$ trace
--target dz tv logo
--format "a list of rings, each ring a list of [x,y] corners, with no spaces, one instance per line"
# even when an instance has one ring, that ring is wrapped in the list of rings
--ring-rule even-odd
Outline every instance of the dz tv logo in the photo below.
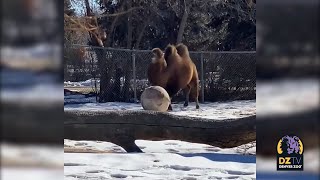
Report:
[[[287,170],[302,171],[303,169],[303,146],[302,142],[298,136],[292,135],[286,135],[280,139],[277,145],[277,169],[278,171],[283,170]]]
[[[302,158],[294,157],[279,157],[279,164],[284,164],[288,165],[295,164],[300,164],[300,163],[302,160]]]

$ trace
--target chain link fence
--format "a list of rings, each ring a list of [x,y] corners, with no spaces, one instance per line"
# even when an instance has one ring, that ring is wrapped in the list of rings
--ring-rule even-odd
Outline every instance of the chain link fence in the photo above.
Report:
[[[151,50],[134,50],[92,47],[80,45],[73,45],[75,46],[65,48],[64,76],[65,84],[65,89],[73,91],[78,91],[82,93],[94,93],[98,98],[100,102],[138,102],[144,89],[149,86],[147,75],[147,70],[153,56]],[[206,101],[208,102],[234,100],[240,100],[255,99],[256,81],[256,52],[194,52],[190,51],[190,56],[197,67],[200,83],[200,95],[199,100],[202,102]],[[181,90],[173,99],[173,101],[182,101],[185,99]]]

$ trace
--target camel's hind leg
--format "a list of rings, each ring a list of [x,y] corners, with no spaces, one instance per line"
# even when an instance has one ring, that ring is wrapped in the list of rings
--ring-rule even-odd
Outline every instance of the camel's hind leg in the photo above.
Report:
[[[196,106],[196,110],[197,109],[201,108],[199,106],[199,89],[200,91],[199,85],[199,81],[198,74],[196,68],[196,66],[194,66],[194,73],[193,80],[194,84],[193,89],[195,89],[196,93],[195,92],[196,97],[195,95]],[[202,88],[204,88],[203,86]]]
[[[187,87],[183,89],[184,94],[185,96],[185,100],[184,107],[187,107],[189,102],[189,98],[191,89],[191,86],[189,85],[187,85]]]
[[[196,82],[198,81],[193,81],[190,85],[192,86],[190,86],[191,88],[191,92],[190,92],[192,96],[193,99],[194,97],[196,104],[196,109],[199,109],[199,83]]]
[[[197,79],[194,87],[193,85],[193,89],[195,89],[195,95],[196,109],[197,109],[201,108],[199,106],[199,83]]]
[[[199,106],[199,98],[198,100],[199,95],[199,91],[197,88],[196,92],[196,98],[195,96],[196,105],[196,109],[197,109],[201,108]],[[196,88],[198,87],[194,87]]]

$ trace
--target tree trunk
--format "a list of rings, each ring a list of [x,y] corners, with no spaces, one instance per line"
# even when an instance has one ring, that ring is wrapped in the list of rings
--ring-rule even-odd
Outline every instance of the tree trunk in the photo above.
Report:
[[[118,20],[121,15],[119,15],[115,17],[110,27],[109,32],[107,35],[106,43],[106,47],[112,47],[112,38],[114,30],[116,26]],[[123,1],[122,3],[119,10],[122,11],[124,7],[125,3]]]
[[[106,55],[104,49],[96,49],[95,51],[97,54],[98,61],[99,65],[100,75],[100,86],[99,101],[100,103],[107,102],[109,98],[110,84],[110,73],[108,68],[107,70],[107,64]]]
[[[96,52],[99,65],[100,75],[100,85],[99,102],[107,102],[110,96],[109,94],[110,92],[110,72],[107,71],[111,68],[108,69],[107,64],[108,64],[106,58],[106,53],[104,49],[95,49],[95,53]],[[91,42],[96,42],[93,44],[96,44],[98,46],[105,47],[105,46],[99,37],[96,36],[92,33],[88,32],[90,37]],[[83,0],[85,1],[85,5],[86,11],[87,16],[94,16],[94,14],[93,14],[88,0]]]
[[[187,24],[187,22],[190,10],[191,4],[190,6],[191,3],[188,4],[190,5],[187,5],[185,3],[184,7],[184,11],[181,22],[180,21],[179,29],[176,42],[178,44],[182,42],[184,31]]]
[[[141,29],[139,34],[135,45],[135,49],[139,49],[140,44],[144,34],[145,30],[151,19],[149,16],[148,18],[145,22],[144,20],[144,23]]]
[[[83,0],[85,1],[85,5],[86,11],[87,16],[92,16],[92,13],[89,2],[88,0]]]
[[[126,102],[129,102],[130,100],[130,88],[131,74],[131,69],[133,68],[130,68],[125,71],[124,94],[124,98]],[[132,16],[131,18],[132,14],[130,11],[127,16],[127,25],[128,29],[127,36],[127,49],[132,49]],[[132,67],[132,55],[131,55],[127,62],[127,67]],[[130,9],[132,5],[132,0],[129,0],[128,3],[127,9]]]
[[[106,43],[106,47],[112,47],[112,37],[114,30],[116,26],[116,24],[119,18],[119,16],[116,16],[113,21],[110,27],[109,32],[107,35]]]
[[[128,30],[127,37],[127,49],[131,49],[132,47],[132,28],[133,30],[132,25],[132,11],[128,13],[127,18],[127,25],[128,29],[126,30]],[[132,5],[132,0],[129,0],[128,3],[127,9],[130,9]]]

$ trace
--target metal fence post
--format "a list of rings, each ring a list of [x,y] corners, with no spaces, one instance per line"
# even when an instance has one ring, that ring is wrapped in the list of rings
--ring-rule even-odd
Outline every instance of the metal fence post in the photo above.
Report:
[[[205,85],[204,80],[204,65],[203,52],[201,52],[201,81],[200,79],[201,87],[201,103],[204,103],[204,83]]]
[[[135,55],[135,51],[132,51],[132,61],[133,65],[132,63],[133,69],[133,83],[134,97],[134,101],[137,102],[138,102],[137,99],[137,93],[136,88],[137,90],[136,77],[136,62]]]

